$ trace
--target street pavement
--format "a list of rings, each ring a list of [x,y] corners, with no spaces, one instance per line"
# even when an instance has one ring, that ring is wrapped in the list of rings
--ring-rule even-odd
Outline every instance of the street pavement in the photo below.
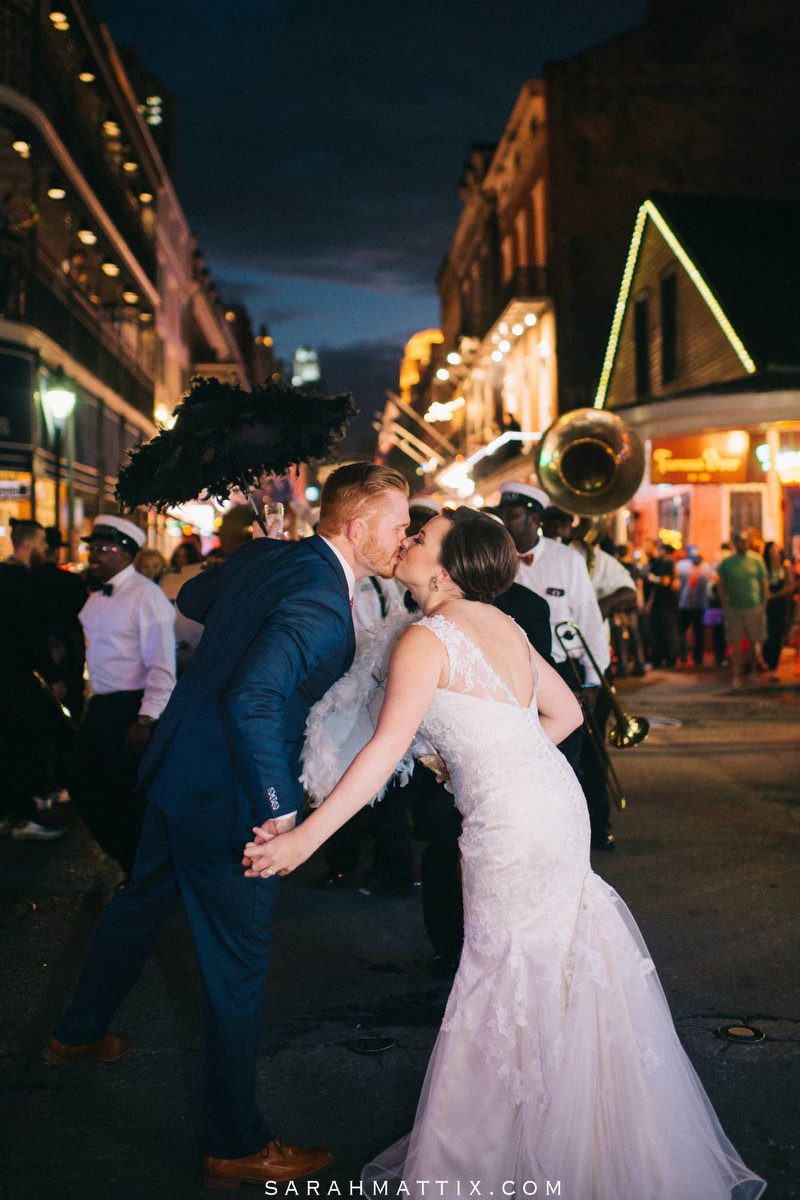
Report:
[[[748,1164],[769,1180],[768,1200],[800,1197],[800,999],[798,995],[797,881],[800,858],[800,679],[787,655],[779,685],[756,681],[737,695],[724,672],[658,672],[620,687],[624,706],[655,721],[646,745],[613,755],[629,802],[615,820],[618,850],[595,856],[595,869],[619,891],[634,913],[653,955],[681,1036],[726,1130]],[[132,1052],[120,1063],[55,1070],[37,1059],[37,1047],[68,997],[94,924],[117,878],[67,806],[53,817],[69,831],[59,843],[0,842],[3,965],[0,1082],[4,1104],[0,1125],[0,1194],[20,1200],[184,1200],[205,1195],[199,1175],[198,1136],[202,1030],[198,976],[184,920],[177,912],[114,1026],[133,1037]],[[336,1163],[321,1177],[320,1195],[347,1195],[365,1160],[407,1131],[450,983],[432,970],[418,894],[388,899],[320,888],[323,866],[318,857],[281,885],[259,1072],[261,1096],[281,1137],[332,1147]],[[757,1044],[730,1044],[715,1035],[718,1026],[751,1022],[767,1035]],[[360,1052],[369,1037],[395,1043],[376,1055]]]

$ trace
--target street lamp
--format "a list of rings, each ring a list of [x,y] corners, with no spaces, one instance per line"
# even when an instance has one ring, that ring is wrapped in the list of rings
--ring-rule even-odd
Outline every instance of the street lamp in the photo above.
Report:
[[[54,433],[55,472],[54,477],[55,505],[55,526],[60,529],[60,484],[63,429],[73,411],[76,401],[76,394],[71,380],[60,369],[53,374],[44,395],[44,403],[53,423]]]

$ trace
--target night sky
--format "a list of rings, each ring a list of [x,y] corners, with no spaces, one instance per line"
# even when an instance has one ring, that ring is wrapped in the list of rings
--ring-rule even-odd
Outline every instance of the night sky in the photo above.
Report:
[[[320,349],[325,383],[330,390],[352,390],[362,411],[360,430],[365,432],[388,387],[395,387],[402,345],[414,331],[439,323],[434,280],[460,212],[456,186],[471,143],[498,140],[522,82],[539,74],[543,62],[569,56],[644,21],[646,0],[531,0],[491,6],[441,0],[362,4],[349,0],[136,0],[95,0],[118,45],[135,47],[142,61],[178,99],[177,190],[224,300],[245,302],[256,326],[266,321],[284,360],[302,343]]]

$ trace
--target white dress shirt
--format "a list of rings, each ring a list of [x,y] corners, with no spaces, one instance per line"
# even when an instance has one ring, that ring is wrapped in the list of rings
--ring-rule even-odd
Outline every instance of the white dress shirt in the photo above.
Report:
[[[556,627],[561,621],[570,620],[578,626],[600,669],[604,671],[610,663],[610,649],[602,617],[585,562],[577,553],[561,543],[541,536],[532,551],[533,561],[529,566],[521,557],[515,581],[529,588],[547,601],[550,609],[553,660],[557,663],[566,661],[566,654],[556,635]],[[579,660],[584,667],[586,684],[590,686],[599,684],[599,680],[588,658],[576,641],[569,655]]]
[[[400,586],[394,579],[385,579],[374,576],[367,576],[356,582],[353,600],[353,621],[357,642],[367,633],[371,632],[387,618],[400,611],[405,611]]]
[[[356,583],[354,570],[339,549],[326,537],[320,537],[331,550],[338,560],[344,572],[346,578],[350,600],[353,601]]]
[[[594,565],[590,578],[593,589],[598,602],[607,598],[620,589],[630,589],[635,595],[636,589],[632,576],[621,562],[612,555],[597,547],[594,554]],[[583,551],[572,542],[570,546],[582,559],[586,564],[586,557]]]
[[[111,579],[112,593],[109,597],[101,591],[91,593],[79,615],[87,641],[87,661],[91,693],[98,695],[140,690],[144,692],[138,715],[158,719],[165,708],[176,681],[174,615],[172,606],[157,584],[139,574],[131,564]]]

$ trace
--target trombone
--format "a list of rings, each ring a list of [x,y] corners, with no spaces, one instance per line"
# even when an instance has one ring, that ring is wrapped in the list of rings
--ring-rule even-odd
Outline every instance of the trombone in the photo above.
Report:
[[[563,620],[556,625],[555,634],[573,672],[579,692],[584,685],[577,663],[570,653],[573,642],[577,639],[598,677],[601,686],[606,692],[616,722],[609,731],[606,739],[592,712],[586,707],[584,711],[586,725],[593,743],[605,770],[610,793],[617,808],[623,810],[627,804],[620,781],[609,755],[606,741],[619,750],[638,745],[648,736],[650,725],[646,718],[629,715],[620,706],[614,686],[609,683],[596,661],[579,627],[572,620]]]

